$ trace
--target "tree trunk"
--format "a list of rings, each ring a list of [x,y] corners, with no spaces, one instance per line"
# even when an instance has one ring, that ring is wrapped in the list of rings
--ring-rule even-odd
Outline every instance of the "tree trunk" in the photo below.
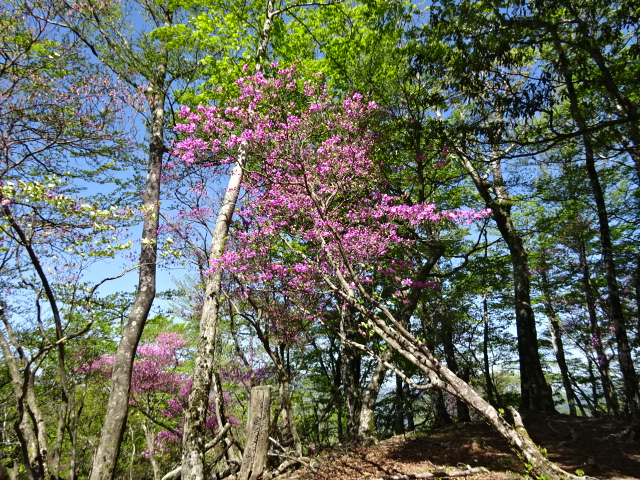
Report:
[[[396,373],[395,379],[396,383],[395,394],[395,427],[394,431],[395,435],[405,434],[404,415],[404,400],[403,379]]]
[[[452,370],[457,375],[464,379],[463,380],[468,381],[468,375],[461,375],[455,355],[455,349],[453,343],[453,334],[450,322],[450,320],[446,319],[441,323],[441,339],[448,368]],[[458,422],[470,422],[471,420],[469,409],[465,403],[459,399],[456,399],[456,417]]]
[[[384,363],[391,358],[391,351],[385,350],[382,356],[382,361],[378,362],[363,394],[358,423],[357,439],[357,443],[365,445],[375,442],[375,432],[374,409],[378,396],[386,375],[387,368]]]
[[[504,185],[500,163],[500,153],[493,152],[490,164],[494,178],[493,185],[482,177],[469,159],[465,156],[464,152],[460,152],[462,165],[469,174],[487,207],[492,209],[492,216],[509,250],[512,264],[514,285],[514,298],[521,384],[521,409],[551,413],[555,413],[551,390],[546,381],[540,360],[535,319],[531,303],[528,261],[528,256],[522,238],[514,226],[511,215],[512,201]]]
[[[599,402],[600,396],[598,392],[596,379],[593,370],[593,362],[589,356],[587,359],[587,367],[591,389],[591,401],[589,401],[589,396],[585,396],[585,398],[589,403],[591,411],[591,415],[595,418],[599,418],[602,414],[599,408]]]
[[[624,391],[627,405],[631,415],[631,427],[637,434],[640,430],[640,391],[638,385],[638,380],[629,343],[618,284],[606,203],[595,162],[595,153],[591,137],[588,131],[588,125],[580,109],[579,98],[574,85],[572,71],[557,30],[553,29],[551,33],[558,58],[558,66],[564,79],[570,104],[572,118],[581,132],[585,157],[585,164],[595,203],[598,218],[601,248],[605,267],[608,296],[612,322],[615,329],[615,336],[618,349],[618,359],[623,380]]]
[[[155,296],[156,288],[156,275],[157,247],[159,220],[159,205],[162,159],[165,150],[164,137],[165,120],[164,115],[165,100],[164,83],[166,65],[159,65],[159,76],[163,81],[147,92],[147,98],[152,115],[148,162],[148,172],[142,200],[142,210],[144,214],[139,271],[139,281],[135,300],[123,330],[112,368],[111,387],[104,421],[97,450],[94,457],[90,480],[111,480],[114,475],[118,456],[127,421],[131,377],[136,350]]]
[[[357,438],[358,443],[365,444],[375,441],[374,422],[374,409],[380,389],[385,379],[387,368],[386,364],[390,360],[393,353],[391,349],[386,349],[381,356],[364,393],[360,412],[359,427]],[[416,281],[424,283],[444,252],[444,247],[433,247],[429,256],[420,269],[416,277]],[[407,298],[407,302],[404,306],[400,320],[401,325],[408,325],[412,316],[417,308],[422,288],[412,287]]]
[[[638,103],[624,93],[624,89],[620,89],[608,64],[607,57],[598,43],[597,38],[590,34],[590,28],[583,16],[573,5],[568,4],[567,9],[574,17],[573,21],[577,27],[577,31],[580,36],[579,40],[571,39],[571,47],[577,46],[587,52],[597,67],[600,74],[595,77],[608,93],[615,103],[615,109],[625,122],[628,128],[626,132],[631,142],[622,142],[625,149],[634,162],[637,179],[640,180],[640,135],[640,111]],[[566,68],[568,64],[565,54],[558,51],[565,58],[561,59],[563,74],[570,70]],[[556,50],[563,49],[554,28]]]
[[[636,310],[636,336],[635,343],[637,346],[640,342],[640,256],[638,256],[636,260],[636,266],[634,278],[635,278],[635,288]]]
[[[601,331],[597,316],[596,301],[592,286],[584,239],[579,232],[576,239],[582,278],[582,282],[586,300],[590,327],[592,337],[590,344],[595,351],[597,356],[597,367],[600,374],[608,414],[613,417],[619,416],[621,412],[616,391],[611,378],[609,368],[609,358],[601,342]]]
[[[409,385],[405,383],[404,387],[405,389],[405,396],[404,394],[406,408],[405,410],[407,421],[407,431],[411,432],[415,432],[415,425],[413,403],[414,399],[412,397],[412,393],[411,393]]]
[[[50,479],[50,475],[48,449],[45,423],[37,404],[30,362],[22,354],[19,359],[12,353],[10,343],[20,355],[21,350],[3,310],[0,309],[0,316],[7,332],[8,340],[0,329],[0,345],[10,376],[17,408],[17,418],[14,423],[14,429],[18,438],[25,467],[30,480]],[[24,365],[22,375],[19,367],[20,363]]]
[[[270,387],[266,386],[252,387],[251,394],[247,432],[247,442],[245,447],[241,466],[238,476],[238,480],[257,480],[262,474],[266,466],[267,456],[269,445],[270,405]]]
[[[521,382],[521,409],[526,410],[540,411],[548,413],[555,413],[551,390],[545,379],[540,360],[538,349],[538,341],[534,315],[531,305],[528,258],[522,239],[517,232],[512,222],[510,214],[506,209],[499,207],[493,213],[494,218],[503,237],[509,248],[513,268],[514,288],[514,299],[516,311],[516,321]]]
[[[430,349],[406,329],[394,316],[387,307],[378,301],[354,278],[345,279],[340,273],[336,272],[339,283],[339,287],[330,282],[331,287],[339,293],[343,299],[359,311],[372,329],[387,345],[388,349],[399,354],[427,375],[430,381],[427,388],[442,390],[466,402],[468,406],[483,416],[486,420],[508,443],[527,465],[533,475],[545,476],[551,480],[559,480],[565,478],[579,478],[556,466],[543,455],[536,444],[531,440],[522,428],[510,426],[498,411],[485,400],[470,386],[437,360]],[[394,368],[395,372],[404,376],[406,381],[411,380],[386,361],[387,368]],[[353,291],[354,283],[361,298],[355,298]],[[365,345],[359,345],[360,348],[373,354]],[[379,312],[382,317],[373,312]]]
[[[206,418],[213,371],[215,364],[215,347],[217,336],[218,318],[220,299],[222,272],[218,269],[207,280],[203,307],[201,317],[199,337],[188,407],[185,416],[184,430],[182,448],[182,476],[194,480],[204,480],[204,449],[206,438]],[[218,217],[213,236],[210,258],[214,259],[219,257],[222,253],[240,188],[246,154],[242,153],[233,169]]]
[[[542,476],[554,480],[577,477],[564,471],[551,462],[543,455],[538,447],[529,437],[523,428],[510,426],[498,411],[473,390],[468,384],[454,374],[450,369],[439,363],[430,350],[404,329],[399,329],[397,323],[392,331],[385,322],[378,318],[371,316],[375,323],[374,331],[388,342],[389,347],[401,355],[429,376],[430,382],[430,387],[445,391],[466,402],[472,408],[485,418],[488,424],[494,428],[508,443],[511,447],[527,464],[533,475]]]
[[[488,349],[489,341],[489,318],[487,296],[486,290],[483,294],[483,354],[484,372],[488,402],[495,407],[503,407],[502,403],[499,396],[492,379],[490,365]]]
[[[37,437],[29,418],[28,406],[22,393],[23,385],[23,381],[18,371],[16,359],[8,356],[5,351],[6,345],[6,340],[0,331],[0,344],[11,376],[17,403],[17,415],[18,419],[14,422],[14,428],[20,444],[20,449],[29,480],[38,480],[45,477],[45,467],[46,457],[43,457]]]
[[[291,396],[289,375],[281,375],[279,381],[279,393],[281,404],[281,412],[283,428],[286,436],[286,444],[293,444],[295,454],[300,458],[302,455],[302,445],[295,422],[294,410],[291,400]]]
[[[635,370],[626,328],[622,304],[620,298],[608,219],[604,198],[595,165],[595,158],[591,155],[587,155],[587,167],[596,203],[596,208],[598,213],[602,251],[605,265],[608,296],[614,332],[618,349],[618,359],[623,379],[625,396],[635,429],[640,429],[640,391],[638,387],[638,378]]]
[[[360,386],[361,382],[361,353],[348,342],[354,338],[356,328],[354,314],[353,310],[347,306],[340,309],[340,338],[346,340],[341,342],[340,357],[341,373],[341,383],[343,387],[344,396],[347,412],[347,441],[350,442],[358,443],[360,415],[362,404],[361,390]]]
[[[570,416],[577,416],[576,403],[576,396],[569,377],[569,371],[567,366],[562,338],[562,331],[558,316],[551,302],[549,290],[550,289],[546,271],[542,270],[541,274],[542,286],[542,300],[547,314],[549,325],[549,330],[551,337],[551,341],[561,374],[569,408]]]
[[[434,389],[429,391],[429,393],[431,400],[431,408],[434,418],[431,428],[438,429],[452,425],[453,421],[446,408],[443,391]]]
[[[154,480],[160,480],[161,477],[159,469],[155,451],[156,447],[156,435],[153,429],[153,426],[148,425],[146,421],[143,420],[142,427],[144,434],[148,452],[149,460],[152,466],[153,476]]]
[[[182,447],[182,476],[191,480],[203,480],[205,475],[204,450],[206,435],[206,417],[212,373],[215,365],[215,345],[217,338],[222,274],[222,270],[218,269],[207,278],[200,324],[199,337],[192,378],[192,384],[187,411],[186,410]],[[215,225],[209,256],[210,261],[217,259],[224,251],[229,229],[241,187],[247,155],[245,144],[241,144],[237,160],[232,170]],[[256,56],[256,71],[261,71],[266,54],[273,19],[275,15],[273,0],[267,0],[266,14],[262,29],[260,42]]]

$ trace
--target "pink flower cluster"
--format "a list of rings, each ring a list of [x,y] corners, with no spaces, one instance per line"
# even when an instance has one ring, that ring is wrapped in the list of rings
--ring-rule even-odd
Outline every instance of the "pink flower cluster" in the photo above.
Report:
[[[224,254],[212,263],[211,269],[223,267],[256,291],[267,290],[279,294],[296,292],[307,296],[326,289],[327,282],[337,284],[337,276],[347,277],[351,284],[372,284],[382,266],[397,274],[401,288],[433,286],[428,282],[401,281],[410,276],[411,264],[394,265],[393,251],[416,242],[406,229],[420,230],[431,222],[454,222],[469,223],[489,216],[490,210],[438,211],[432,203],[407,204],[405,197],[386,195],[381,165],[375,154],[377,137],[372,126],[381,112],[375,103],[357,92],[340,101],[330,97],[325,86],[317,78],[304,82],[296,80],[295,68],[291,67],[268,79],[259,74],[239,80],[240,97],[227,107],[200,107],[194,112],[186,108],[182,112],[183,123],[176,128],[188,136],[176,145],[174,151],[186,163],[212,164],[229,162],[237,157],[240,144],[249,157],[243,187],[245,193],[239,213],[243,220],[243,228],[234,233]]]
[[[179,370],[182,362],[179,356],[179,350],[187,344],[184,338],[178,333],[160,333],[154,343],[140,345],[137,350],[137,357],[134,363],[131,383],[132,403],[135,403],[134,395],[149,393],[162,393],[177,394],[187,383],[187,376]],[[79,373],[88,374],[95,372],[99,373],[107,378],[111,376],[111,371],[116,355],[103,355],[90,362],[82,365],[76,369]]]

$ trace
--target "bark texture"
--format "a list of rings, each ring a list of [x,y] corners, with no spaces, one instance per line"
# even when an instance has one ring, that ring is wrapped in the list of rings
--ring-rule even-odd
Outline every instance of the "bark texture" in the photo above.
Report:
[[[531,303],[528,257],[523,240],[512,221],[511,210],[513,203],[504,184],[500,162],[500,153],[495,151],[490,160],[490,166],[493,177],[493,182],[488,181],[480,175],[470,159],[460,151],[462,165],[469,174],[487,207],[492,209],[492,216],[509,250],[512,267],[514,286],[514,299],[521,383],[521,409],[554,413],[555,409],[550,388],[545,379],[540,360],[535,319]]]
[[[113,478],[128,415],[130,383],[136,350],[156,293],[156,263],[159,220],[159,202],[162,160],[165,149],[164,140],[164,109],[165,101],[164,86],[160,85],[146,94],[152,114],[152,128],[148,162],[148,171],[142,205],[144,215],[139,272],[139,281],[135,300],[123,330],[121,339],[116,354],[112,370],[110,395],[107,404],[105,418],[90,477],[91,480],[109,480]],[[159,65],[160,69],[167,67]]]
[[[203,480],[205,475],[205,465],[206,415],[213,371],[215,367],[215,348],[219,318],[222,273],[219,268],[207,279],[200,325],[199,337],[188,407],[185,416],[182,450],[182,476],[191,480]],[[228,183],[218,215],[212,239],[209,260],[215,260],[223,253],[231,222],[241,187],[247,157],[246,146],[242,144]],[[275,14],[273,0],[268,0],[265,19],[263,25],[260,42],[256,56],[256,71],[260,71],[265,58],[273,20]]]
[[[270,409],[270,387],[266,386],[252,387],[247,432],[247,442],[244,451],[242,462],[238,476],[238,480],[257,480],[262,474],[266,466],[267,456],[269,445]]]

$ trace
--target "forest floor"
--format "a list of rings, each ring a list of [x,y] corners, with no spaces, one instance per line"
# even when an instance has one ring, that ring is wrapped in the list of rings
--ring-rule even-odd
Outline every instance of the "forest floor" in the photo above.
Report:
[[[472,468],[485,467],[488,472],[460,477],[469,480],[518,480],[526,478],[524,466],[495,432],[483,422],[473,422],[419,434],[400,435],[382,441],[372,447],[347,449],[339,446],[321,453],[311,464],[315,471],[307,467],[290,472],[279,478],[306,480],[357,480],[390,479],[395,476],[447,470],[451,472]],[[624,430],[625,424],[604,419],[582,418],[573,418],[563,415],[552,416],[531,415],[523,417],[525,424],[532,438],[542,447],[547,449],[549,458],[567,471],[573,473],[580,469],[588,476],[600,479],[619,480],[640,479],[640,438],[635,441],[617,439],[612,436]]]

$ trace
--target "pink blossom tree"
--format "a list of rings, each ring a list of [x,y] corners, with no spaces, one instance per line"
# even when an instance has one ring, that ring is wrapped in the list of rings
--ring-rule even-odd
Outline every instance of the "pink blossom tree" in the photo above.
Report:
[[[419,274],[421,265],[413,261],[397,261],[399,252],[416,247],[417,237],[410,234],[440,222],[472,222],[487,216],[489,211],[440,211],[431,203],[408,204],[405,197],[387,194],[382,174],[384,145],[376,143],[375,124],[384,121],[376,104],[359,94],[351,94],[342,100],[330,97],[320,75],[303,82],[291,66],[268,78],[260,73],[238,80],[239,97],[227,106],[200,107],[195,111],[185,108],[181,112],[184,123],[177,128],[188,136],[175,146],[175,151],[186,164],[220,165],[233,162],[240,145],[248,152],[242,202],[238,217],[243,227],[228,242],[227,249],[211,263],[211,270],[222,269],[244,282],[246,292],[265,290],[296,300],[296,308],[310,321],[324,322],[329,311],[347,305],[359,314],[363,330],[382,339],[389,348],[401,355],[428,376],[430,382],[417,388],[438,388],[463,401],[487,420],[527,462],[536,474],[557,478],[571,476],[548,461],[528,436],[520,433],[519,415],[513,410],[518,428],[511,427],[500,413],[435,357],[432,351],[409,331],[408,324],[393,313],[389,301],[411,302],[420,290],[429,286]],[[381,295],[383,283],[396,283],[390,299]],[[410,383],[411,379],[390,362],[385,360],[386,365]],[[356,345],[376,356],[365,344]]]
[[[135,360],[133,364],[129,405],[143,416],[142,426],[147,447],[144,455],[151,463],[155,478],[160,478],[160,458],[164,459],[164,463],[171,464],[179,457],[183,418],[191,385],[191,377],[187,374],[188,356],[184,350],[187,343],[181,334],[172,331],[158,334],[154,342],[138,345]],[[115,360],[115,355],[103,355],[78,367],[76,372],[87,375],[98,375],[102,381],[110,381]],[[212,399],[205,424],[214,434],[219,428],[219,423],[214,411]]]

